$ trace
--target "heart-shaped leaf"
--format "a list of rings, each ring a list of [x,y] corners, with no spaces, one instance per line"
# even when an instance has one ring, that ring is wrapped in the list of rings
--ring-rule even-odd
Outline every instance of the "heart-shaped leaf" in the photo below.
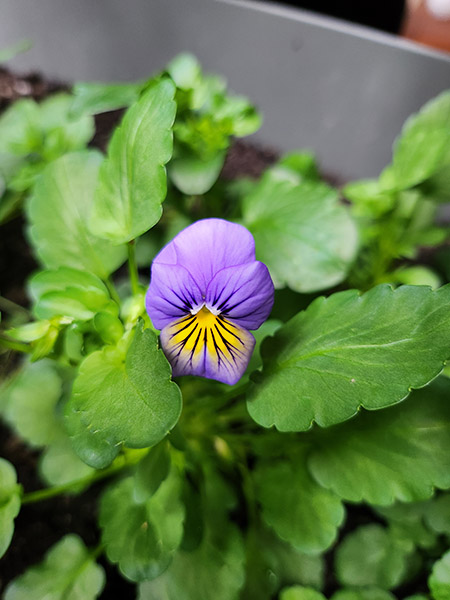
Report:
[[[106,466],[118,452],[122,444],[136,448],[143,448],[155,445],[174,427],[180,415],[182,402],[180,390],[176,384],[170,381],[171,369],[163,353],[158,348],[156,335],[150,329],[144,330],[142,321],[137,327],[133,338],[125,354],[121,348],[109,346],[91,354],[81,364],[79,374],[74,383],[72,396],[66,406],[67,425],[70,433],[74,438],[74,447],[80,457],[93,467],[100,468]]]

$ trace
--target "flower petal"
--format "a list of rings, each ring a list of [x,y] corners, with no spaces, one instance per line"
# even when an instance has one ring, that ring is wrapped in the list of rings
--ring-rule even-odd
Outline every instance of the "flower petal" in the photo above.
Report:
[[[217,380],[231,385],[237,382],[242,376],[248,364],[256,341],[251,334],[240,326],[212,313],[203,307],[196,315],[188,315],[169,324],[161,332],[161,345],[172,367],[174,376],[187,375],[195,375]]]
[[[151,281],[146,296],[146,309],[150,317],[155,328],[161,329],[176,319],[181,317],[189,313],[191,309],[200,307],[204,301],[201,291],[190,274],[184,267],[176,265],[164,265],[152,263]]]
[[[274,301],[274,287],[267,267],[258,260],[247,264],[223,269],[216,274],[208,286],[206,296],[206,306],[214,312],[219,311],[225,318],[229,318],[246,329],[253,330],[259,328],[269,315]]]
[[[253,235],[243,226],[220,219],[211,218],[198,221],[182,231],[167,245],[161,251],[154,260],[154,264],[177,264],[186,268],[191,274],[204,294],[209,283],[216,273],[222,269],[228,267],[255,261],[255,249]]]

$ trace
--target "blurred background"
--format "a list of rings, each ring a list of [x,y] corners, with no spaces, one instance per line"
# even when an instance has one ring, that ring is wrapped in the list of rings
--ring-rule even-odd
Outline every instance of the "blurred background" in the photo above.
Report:
[[[206,71],[221,73],[228,80],[230,88],[247,96],[258,105],[264,116],[264,124],[255,141],[283,151],[300,148],[313,150],[326,172],[339,174],[340,181],[376,176],[390,160],[392,144],[406,118],[428,100],[450,86],[450,18],[450,0],[392,0],[381,2],[349,0],[286,0],[282,3],[250,0],[169,0],[84,0],[1,0],[0,49],[27,39],[32,43],[31,49],[8,61],[6,67],[16,73],[36,73],[51,81],[71,83],[77,81],[131,81],[147,77],[160,69],[179,52],[188,51],[197,56]]]
[[[379,2],[376,1],[340,0],[338,2],[329,0],[285,0],[284,3],[290,5],[346,20],[355,23],[371,27],[392,33],[398,33],[400,30],[405,4],[405,0],[386,0]]]
[[[417,42],[446,51],[450,51],[450,0],[391,0],[379,2],[371,1],[362,2],[355,0],[342,0],[338,2],[323,0],[284,0],[284,3],[318,13],[334,17],[390,33],[398,34]]]

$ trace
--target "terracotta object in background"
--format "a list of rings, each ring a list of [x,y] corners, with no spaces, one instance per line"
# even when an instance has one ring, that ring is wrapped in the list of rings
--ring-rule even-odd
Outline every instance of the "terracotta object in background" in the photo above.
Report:
[[[450,52],[450,0],[408,0],[406,7],[406,11],[401,33],[404,37],[429,46]]]

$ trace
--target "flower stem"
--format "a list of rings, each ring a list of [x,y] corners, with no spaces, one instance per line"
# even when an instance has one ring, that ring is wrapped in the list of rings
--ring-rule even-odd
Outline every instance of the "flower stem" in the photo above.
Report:
[[[135,246],[135,240],[131,240],[128,244],[128,259],[129,273],[131,284],[132,291],[133,295],[139,294],[139,283],[137,265],[136,261]]]
[[[60,485],[23,494],[21,504],[29,504],[38,502],[69,492],[78,488],[91,485],[96,482],[113,475],[125,468],[132,466],[143,458],[143,453],[133,453],[128,455],[121,455],[107,468],[97,471],[91,475]]]
[[[107,277],[104,281],[105,284],[110,294],[112,299],[120,306],[121,302],[120,298],[113,282],[111,278],[112,277]]]

